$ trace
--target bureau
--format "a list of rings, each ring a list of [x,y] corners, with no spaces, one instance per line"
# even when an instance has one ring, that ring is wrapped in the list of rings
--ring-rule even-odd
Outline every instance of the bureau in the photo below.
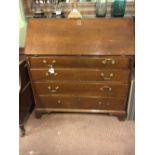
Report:
[[[118,118],[125,118],[126,114],[127,101],[130,85],[132,70],[134,62],[134,40],[133,23],[132,18],[108,18],[106,19],[97,18],[93,19],[30,19],[28,25],[25,53],[28,57],[27,61],[29,68],[29,73],[36,105],[35,110],[35,114],[36,118],[40,118],[43,113],[56,112],[78,112],[101,113],[118,116]]]

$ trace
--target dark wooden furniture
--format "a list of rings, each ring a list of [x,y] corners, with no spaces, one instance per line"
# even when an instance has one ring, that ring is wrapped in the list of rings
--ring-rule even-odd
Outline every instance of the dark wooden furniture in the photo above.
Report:
[[[109,19],[85,19],[79,20],[57,19],[33,19],[29,20],[25,52],[29,58],[28,62],[29,66],[29,72],[31,79],[36,106],[35,110],[37,118],[41,117],[41,114],[47,112],[80,112],[103,113],[115,115],[122,117],[126,116],[126,107],[127,101],[134,58],[134,46],[133,23],[132,18],[111,18]]]
[[[27,68],[26,56],[24,54],[20,54],[19,69],[19,77],[20,81],[19,81],[20,86],[19,95],[19,124],[21,131],[21,136],[24,136],[25,134],[25,130],[24,126],[25,122],[29,116],[29,115],[32,111],[34,107],[35,103],[34,105],[34,99],[31,86]]]

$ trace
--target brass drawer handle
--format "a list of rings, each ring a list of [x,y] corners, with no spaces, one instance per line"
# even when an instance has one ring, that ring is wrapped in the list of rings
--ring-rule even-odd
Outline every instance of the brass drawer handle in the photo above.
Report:
[[[57,76],[59,74],[55,72],[56,73],[52,74],[48,72],[47,72],[44,74],[48,77],[54,75],[52,76]]]
[[[51,64],[46,61],[48,60],[43,59],[42,63],[43,61],[43,64],[45,64],[50,67],[54,66],[56,62],[56,60],[52,60],[52,63]]]
[[[108,86],[103,86],[105,87],[101,87],[100,90],[100,91],[104,91],[105,90],[109,92],[113,91],[112,90],[112,88]]]
[[[114,75],[115,74],[111,73],[110,72],[109,77],[105,76],[105,75],[102,71],[101,76],[101,78],[102,76],[104,80],[111,80],[111,79]]]
[[[97,103],[100,105],[103,103],[100,101]]]
[[[102,64],[106,64],[108,62],[106,61],[111,61],[111,64],[115,64],[115,60],[110,58],[106,58],[102,60]]]
[[[48,85],[48,88],[49,92],[54,93],[58,91],[59,90],[59,86],[56,86],[53,90],[50,85],[49,87]]]
[[[61,100],[57,100],[57,103],[60,104],[63,102]]]

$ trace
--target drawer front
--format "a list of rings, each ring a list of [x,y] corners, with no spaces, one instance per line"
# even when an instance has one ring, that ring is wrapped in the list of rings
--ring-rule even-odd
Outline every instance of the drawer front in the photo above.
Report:
[[[42,95],[44,96],[38,96],[37,99],[37,107],[40,108],[48,108],[73,109],[85,109],[102,110],[125,110],[125,99],[123,98],[104,98],[98,97],[100,98],[92,97],[80,97],[62,96],[46,96]]]
[[[32,68],[38,68],[42,67],[49,68],[49,66],[52,66],[58,68],[63,68],[78,67],[83,68],[81,67],[92,68],[127,68],[129,67],[129,63],[130,61],[129,57],[113,56],[106,56],[94,57],[82,56],[84,57],[76,56],[50,56],[48,57],[31,57],[30,60],[30,64]]]
[[[48,69],[31,69],[31,77],[32,81],[68,81],[114,81],[119,82],[128,83],[129,77],[130,70],[115,70],[114,69],[108,70],[103,70],[85,69],[54,69],[55,72],[52,74],[49,73]]]
[[[126,84],[113,84],[109,82],[101,83],[91,83],[69,82],[50,82],[46,83],[33,83],[33,85],[34,89],[37,94],[51,94],[68,95],[68,94],[73,95],[94,96],[111,97],[126,97],[128,92],[128,85]]]

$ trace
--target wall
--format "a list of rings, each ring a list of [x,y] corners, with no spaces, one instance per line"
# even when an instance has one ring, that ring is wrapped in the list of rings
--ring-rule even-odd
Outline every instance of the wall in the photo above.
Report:
[[[25,38],[26,34],[27,22],[24,16],[23,5],[22,4],[22,0],[19,0],[19,47],[25,47]]]

